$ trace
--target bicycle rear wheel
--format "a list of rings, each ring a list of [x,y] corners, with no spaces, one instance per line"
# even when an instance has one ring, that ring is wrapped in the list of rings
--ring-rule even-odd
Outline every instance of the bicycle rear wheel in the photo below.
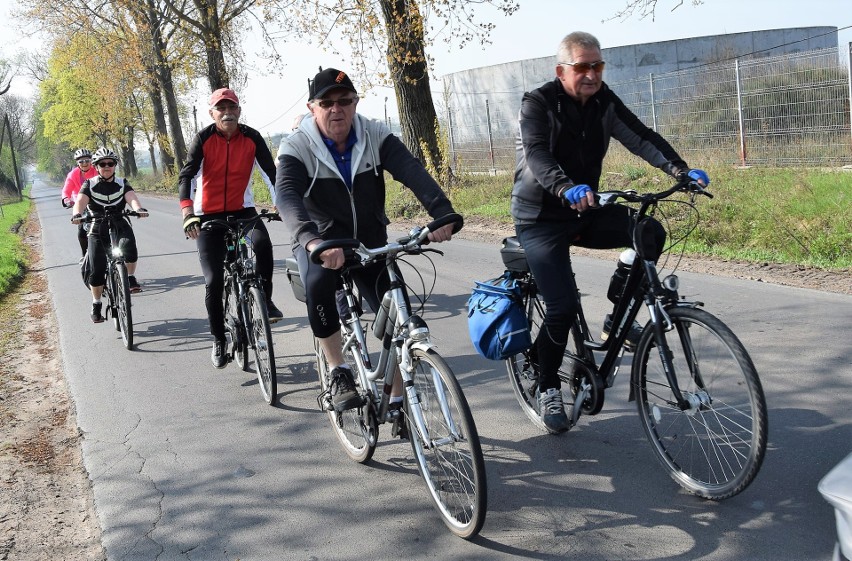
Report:
[[[255,354],[257,375],[261,391],[266,402],[271,405],[275,403],[277,396],[277,378],[271,328],[269,321],[265,295],[260,288],[254,286],[249,289],[248,298],[248,316],[244,319],[251,332],[251,340]]]
[[[525,295],[524,301],[534,347],[509,357],[506,361],[509,380],[516,398],[523,412],[534,425],[544,432],[548,432],[541,417],[537,402],[538,378],[538,367],[535,356],[534,346],[542,326],[545,312],[544,303],[536,296]],[[587,352],[572,326],[562,364],[558,371],[566,411],[570,416],[576,396],[581,384],[588,388],[592,396],[582,403],[582,412],[589,414],[598,413],[603,403],[602,394],[603,390],[599,381],[590,371],[581,358]],[[574,372],[582,373],[575,377]]]
[[[346,454],[353,460],[360,463],[367,463],[374,454],[378,438],[378,425],[375,414],[370,404],[372,399],[368,393],[366,403],[360,407],[339,412],[334,410],[329,392],[331,369],[318,341],[315,337],[314,342],[317,359],[317,368],[322,391],[318,400],[322,408],[326,410],[331,425],[336,437]],[[356,388],[359,394],[364,395],[364,391],[356,372],[353,371]],[[349,365],[357,364],[349,351],[344,348],[344,357]]]
[[[672,478],[686,490],[704,498],[719,500],[733,496],[747,487],[759,471],[765,453],[767,437],[767,414],[764,394],[755,368],[746,350],[732,331],[718,319],[704,310],[681,307],[666,310],[675,328],[665,333],[681,395],[692,404],[687,410],[681,410],[662,365],[652,329],[645,329],[635,352],[632,375],[640,420],[658,458]]]
[[[114,322],[117,323],[125,348],[131,350],[133,346],[133,328],[131,304],[126,264],[118,261],[113,268],[113,284],[114,294],[110,295],[114,298],[113,305]]]
[[[430,495],[446,526],[455,534],[468,540],[479,532],[484,522],[487,508],[487,490],[484,463],[478,435],[469,407],[459,384],[446,362],[435,351],[415,350],[411,351],[415,367],[414,383],[418,404],[406,403],[406,417],[409,438],[414,452],[418,468],[429,489]],[[424,441],[410,415],[411,407],[419,407],[428,433],[429,442]]]

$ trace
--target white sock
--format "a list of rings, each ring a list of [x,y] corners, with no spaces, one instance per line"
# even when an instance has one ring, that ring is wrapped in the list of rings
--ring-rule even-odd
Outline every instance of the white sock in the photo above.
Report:
[[[397,403],[401,403],[403,400],[403,396],[401,395],[399,396],[391,396],[389,402],[390,404]]]

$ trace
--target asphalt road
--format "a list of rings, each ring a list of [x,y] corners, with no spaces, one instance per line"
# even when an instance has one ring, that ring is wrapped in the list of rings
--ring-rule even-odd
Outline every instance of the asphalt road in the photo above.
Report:
[[[769,449],[760,475],[744,493],[717,504],[683,493],[655,461],[627,395],[627,374],[621,373],[600,415],[583,418],[571,432],[558,437],[542,434],[526,420],[513,398],[503,365],[476,356],[467,337],[464,306],[473,282],[502,272],[497,247],[460,239],[441,246],[447,256],[436,259],[440,274],[426,316],[441,351],[458,376],[471,405],[485,453],[489,490],[489,512],[480,536],[468,543],[449,534],[432,508],[407,442],[389,440],[386,426],[372,463],[360,466],[344,456],[316,403],[318,387],[310,337],[302,305],[292,295],[280,265],[289,253],[288,235],[280,223],[270,225],[277,263],[274,299],[286,316],[274,329],[280,401],[278,408],[264,405],[253,372],[245,373],[232,364],[222,371],[212,368],[200,269],[193,242],[183,239],[176,201],[141,197],[152,217],[134,222],[141,258],[137,275],[145,291],[133,297],[136,347],[127,352],[111,323],[93,325],[88,318],[90,298],[79,276],[76,233],[59,201],[59,188],[36,180],[33,190],[43,231],[44,260],[58,323],[62,357],[83,438],[84,462],[94,489],[97,512],[109,560],[291,560],[436,559],[726,560],[821,561],[830,559],[835,530],[832,510],[816,491],[819,479],[852,450],[852,424],[849,416],[852,297],[718,277],[681,274],[683,291],[728,323],[748,347],[761,375],[769,407]],[[575,262],[590,324],[608,312],[604,294],[614,263],[576,257]]]

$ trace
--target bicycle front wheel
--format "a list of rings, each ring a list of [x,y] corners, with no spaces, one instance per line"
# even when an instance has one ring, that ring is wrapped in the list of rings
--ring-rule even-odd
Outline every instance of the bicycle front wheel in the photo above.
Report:
[[[360,407],[337,412],[332,405],[329,391],[330,385],[330,373],[331,369],[320,345],[319,340],[315,338],[314,342],[317,359],[317,368],[322,391],[319,400],[320,405],[326,410],[334,433],[346,454],[353,460],[360,463],[367,463],[374,454],[378,438],[378,423],[370,407],[368,394],[365,404]],[[362,396],[364,393],[357,373],[353,371],[356,389]],[[349,351],[344,348],[344,357],[351,366],[357,364]]]
[[[251,332],[251,340],[256,359],[256,370],[261,391],[266,402],[271,405],[275,403],[277,396],[277,379],[271,329],[268,317],[265,295],[261,289],[253,286],[249,289],[248,298],[248,316],[244,319]]]
[[[130,294],[126,264],[118,261],[113,269],[113,286],[114,292],[112,296],[114,299],[113,305],[114,320],[121,334],[124,345],[126,349],[131,350],[133,346],[133,327]]]
[[[640,420],[658,458],[672,478],[686,490],[704,498],[719,500],[733,496],[747,487],[759,471],[765,453],[767,437],[767,414],[764,393],[755,368],[746,350],[735,335],[724,323],[704,310],[676,306],[666,311],[675,327],[664,335],[672,357],[673,371],[681,396],[691,404],[686,410],[682,410],[664,370],[652,328],[645,329],[635,352],[632,375]]]
[[[413,378],[418,403],[407,403],[406,416],[408,433],[419,470],[428,487],[433,502],[447,527],[455,534],[466,539],[473,537],[480,531],[485,519],[487,504],[487,490],[484,463],[478,435],[468,404],[456,379],[446,362],[434,351],[413,350],[412,354],[415,370]],[[422,414],[429,441],[419,432],[410,412],[416,407]]]

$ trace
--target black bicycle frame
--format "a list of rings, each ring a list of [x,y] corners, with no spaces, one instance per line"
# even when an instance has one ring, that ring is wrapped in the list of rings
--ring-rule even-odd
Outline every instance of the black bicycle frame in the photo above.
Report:
[[[610,337],[602,343],[595,342],[590,334],[580,305],[578,309],[578,317],[575,327],[584,346],[591,351],[605,351],[605,356],[597,370],[598,374],[603,377],[606,389],[612,387],[623,357],[623,345],[643,303],[649,310],[657,348],[662,362],[664,371],[674,393],[677,397],[679,407],[684,411],[690,407],[689,403],[681,394],[674,371],[671,354],[663,332],[671,325],[664,328],[667,316],[663,309],[664,305],[671,302],[677,303],[677,295],[664,289],[659,279],[655,262],[641,256],[641,240],[634,238],[634,244],[637,255],[629,271],[621,297],[613,313]],[[655,202],[643,201],[637,213],[637,223],[648,215],[648,210]],[[573,290],[580,294],[573,275],[571,281]],[[634,392],[631,384],[629,400],[634,400]],[[700,383],[700,375],[694,371],[692,376]],[[684,338],[685,334],[679,332],[680,338]]]

